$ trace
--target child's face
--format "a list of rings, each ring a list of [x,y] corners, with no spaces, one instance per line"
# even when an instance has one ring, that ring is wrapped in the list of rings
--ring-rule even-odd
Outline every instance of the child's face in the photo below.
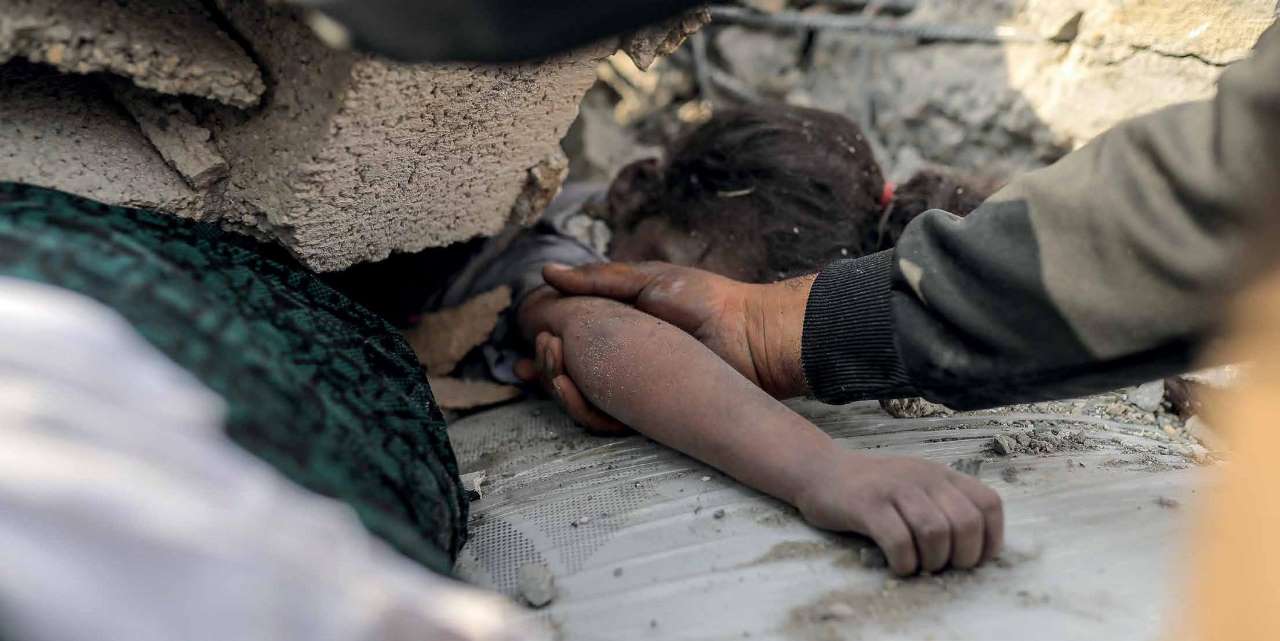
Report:
[[[699,268],[741,281],[753,281],[759,279],[765,263],[764,244],[761,239],[750,237],[725,225],[704,225],[687,231],[671,224],[667,219],[659,216],[650,216],[641,220],[630,229],[616,229],[610,246],[609,255],[612,260],[623,262],[658,261]]]

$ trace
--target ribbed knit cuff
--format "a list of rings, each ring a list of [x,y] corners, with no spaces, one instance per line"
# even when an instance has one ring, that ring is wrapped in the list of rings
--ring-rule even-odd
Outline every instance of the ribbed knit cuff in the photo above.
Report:
[[[896,349],[890,300],[892,279],[893,251],[887,250],[856,259],[836,262],[826,268],[814,282],[807,303],[802,342],[802,364],[808,385],[815,397],[823,402],[837,404],[872,398],[883,398],[912,395],[912,388]]]

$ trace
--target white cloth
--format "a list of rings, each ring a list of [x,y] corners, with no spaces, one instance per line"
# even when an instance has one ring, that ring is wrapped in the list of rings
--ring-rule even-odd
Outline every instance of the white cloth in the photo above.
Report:
[[[347,506],[297,487],[223,436],[223,401],[145,342],[114,311],[76,293],[0,276],[0,637],[27,641],[126,640],[328,640],[401,639],[478,641],[542,638],[536,631],[513,629],[518,610],[505,599],[432,574],[370,536]]]

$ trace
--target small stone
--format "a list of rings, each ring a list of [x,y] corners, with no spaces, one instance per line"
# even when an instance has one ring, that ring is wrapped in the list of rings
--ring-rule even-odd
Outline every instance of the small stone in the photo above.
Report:
[[[1014,484],[1019,481],[1019,472],[1016,467],[1011,465],[1002,470],[1001,477],[1006,483]]]
[[[882,550],[877,547],[864,547],[859,550],[859,561],[862,566],[871,569],[875,569],[884,568],[888,566],[887,560]]]
[[[521,596],[531,607],[540,608],[548,604],[555,598],[556,592],[553,575],[547,566],[541,563],[526,563],[518,569],[518,588]]]
[[[717,509],[713,514],[713,519],[723,519],[726,513],[724,509]]]
[[[1128,394],[1128,402],[1141,410],[1148,412],[1154,412],[1160,408],[1163,403],[1165,395],[1164,380],[1157,380],[1139,386]]]
[[[703,476],[701,479],[702,482],[707,482],[711,480],[711,476]]]
[[[623,568],[619,567],[613,570],[613,576],[616,577],[621,577],[623,574]]]
[[[1175,509],[1181,506],[1181,502],[1177,500],[1169,497],[1162,496],[1155,499],[1155,504],[1163,508],[1170,509]]]
[[[571,522],[571,526],[576,528],[590,523],[592,518],[588,516],[584,516],[577,519]]]
[[[1012,455],[1016,450],[1015,442],[1006,435],[1002,434],[998,434],[993,437],[991,445],[992,450],[998,454],[1004,456]]]

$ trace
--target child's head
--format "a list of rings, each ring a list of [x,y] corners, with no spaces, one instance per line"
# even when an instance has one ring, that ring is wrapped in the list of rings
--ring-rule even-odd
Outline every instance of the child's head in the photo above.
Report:
[[[696,266],[741,280],[761,282],[815,270],[838,258],[858,256],[891,246],[907,220],[930,207],[956,206],[944,196],[966,191],[958,182],[930,173],[931,181],[918,176],[898,190],[897,205],[886,206],[884,177],[861,130],[847,118],[828,112],[784,106],[763,106],[720,113],[675,144],[665,164],[651,159],[624,167],[609,190],[609,211],[615,234],[610,254],[617,261],[657,260]]]

